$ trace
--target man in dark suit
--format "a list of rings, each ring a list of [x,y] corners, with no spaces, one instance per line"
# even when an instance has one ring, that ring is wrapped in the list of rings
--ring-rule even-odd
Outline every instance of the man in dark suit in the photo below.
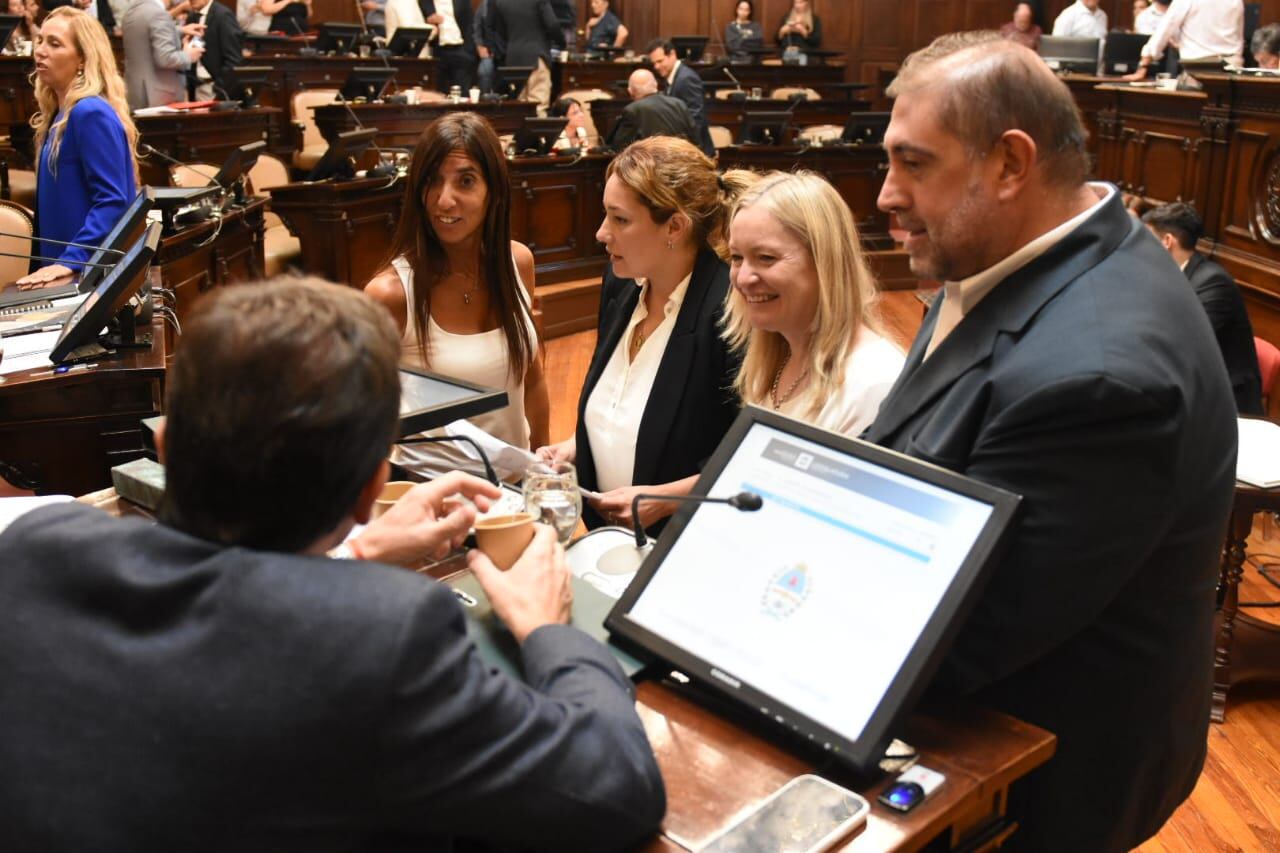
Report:
[[[1179,271],[1145,228],[1127,214],[1114,186],[1084,183],[1090,164],[1078,111],[1067,88],[1025,47],[986,34],[944,37],[909,58],[887,94],[896,99],[884,142],[890,166],[878,203],[907,231],[905,246],[915,275],[945,282],[944,293],[925,318],[899,379],[863,438],[1023,496],[1017,529],[935,679],[934,692],[963,694],[1056,733],[1056,756],[1012,789],[1008,813],[1021,824],[1005,850],[1127,852],[1155,832],[1193,788],[1205,756],[1212,681],[1212,642],[1217,568],[1234,487],[1236,433],[1230,387],[1209,324],[1189,288],[1170,288]]]
[[[505,65],[513,67],[530,67],[534,69],[529,78],[523,96],[546,106],[550,103],[551,86],[550,65],[550,49],[563,40],[558,21],[549,0],[489,0],[489,8],[498,37],[506,46]]]
[[[112,8],[107,0],[50,0],[44,4],[45,11],[50,11],[61,6],[70,6],[81,9],[97,19],[109,35],[117,30],[117,25]]]
[[[453,85],[458,85],[464,96],[475,83],[477,62],[473,29],[473,12],[470,0],[420,0],[420,7],[426,22],[439,28],[435,55],[438,70],[437,90],[448,93]]]
[[[191,12],[188,17],[188,23],[202,23],[205,27],[204,33],[205,51],[198,64],[187,70],[189,88],[197,99],[213,98],[220,99],[232,99],[241,93],[231,91],[234,87],[233,73],[235,68],[244,63],[243,48],[244,34],[231,9],[216,0],[190,0]],[[200,91],[206,86],[212,91]]]
[[[632,100],[619,117],[608,138],[608,146],[616,150],[621,150],[636,140],[658,135],[672,136],[687,139],[697,146],[698,138],[687,108],[682,101],[659,92],[657,81],[652,72],[646,69],[638,69],[631,74],[628,83],[628,92]]]
[[[705,107],[703,83],[697,72],[680,61],[671,40],[657,39],[649,43],[646,52],[655,72],[665,80],[668,94],[683,101],[687,107],[697,133],[695,144],[709,156],[715,156],[715,149],[711,137]]]
[[[156,442],[168,464],[159,524],[118,519],[77,503],[30,512],[1,535],[0,595],[16,616],[0,623],[0,681],[14,687],[0,704],[0,802],[6,850],[174,851],[453,850],[452,838],[507,848],[600,850],[628,848],[655,830],[665,809],[662,782],[624,674],[600,643],[567,625],[572,588],[553,529],[542,526],[513,568],[504,573],[475,551],[467,563],[520,646],[527,683],[503,676],[483,662],[468,636],[460,604],[446,585],[406,569],[443,555],[463,541],[479,507],[500,492],[484,481],[456,472],[415,488],[372,524],[370,512],[388,476],[387,454],[399,414],[398,337],[389,315],[357,292],[315,280],[273,282],[215,292],[203,304],[167,377],[167,426]],[[343,538],[359,522],[368,525],[346,545]]]
[[[1175,202],[1155,208],[1143,215],[1142,220],[1179,265],[1200,301],[1213,328],[1232,386],[1238,412],[1242,414],[1262,415],[1261,378],[1252,328],[1242,296],[1232,276],[1220,265],[1195,251],[1195,247],[1203,232],[1203,223],[1193,207],[1185,203]]]

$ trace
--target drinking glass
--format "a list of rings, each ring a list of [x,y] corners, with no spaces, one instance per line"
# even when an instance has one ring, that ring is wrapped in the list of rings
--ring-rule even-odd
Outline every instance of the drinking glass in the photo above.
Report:
[[[536,520],[554,527],[562,545],[568,544],[576,528],[582,512],[582,499],[579,489],[574,465],[567,462],[535,462],[526,469],[523,484],[523,491],[526,507]]]

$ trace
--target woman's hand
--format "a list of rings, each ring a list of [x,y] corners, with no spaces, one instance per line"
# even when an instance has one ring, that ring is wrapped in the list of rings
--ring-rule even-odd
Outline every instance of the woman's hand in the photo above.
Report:
[[[599,499],[589,501],[593,507],[608,523],[629,528],[633,527],[632,500],[638,494],[659,494],[663,492],[663,486],[628,486],[602,493]],[[642,527],[646,528],[673,513],[679,504],[673,502],[646,500],[639,503],[639,516]]]
[[[573,463],[576,458],[576,437],[572,437],[558,443],[538,447],[535,452],[538,457],[545,462],[552,463],[566,462]]]
[[[206,28],[205,24],[199,23],[189,23],[180,27],[180,31],[184,36],[193,37],[203,37]]]
[[[61,264],[51,264],[35,271],[17,280],[14,285],[21,287],[49,283],[73,275],[73,270]]]

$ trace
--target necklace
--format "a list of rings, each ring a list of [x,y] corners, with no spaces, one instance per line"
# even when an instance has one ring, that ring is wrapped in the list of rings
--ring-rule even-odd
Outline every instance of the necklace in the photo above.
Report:
[[[636,326],[632,339],[632,361],[637,356],[643,345],[645,338],[643,323],[641,323]]]
[[[469,276],[459,273],[452,274],[466,280],[471,280],[471,287],[461,293],[465,305],[470,305],[472,296],[477,290],[479,285],[478,276]]]
[[[776,372],[769,393],[770,400],[775,411],[779,410],[794,394],[801,382],[807,378],[808,372],[807,365],[790,385],[782,397],[778,397],[778,388],[783,372],[789,363],[791,355],[789,351]]]

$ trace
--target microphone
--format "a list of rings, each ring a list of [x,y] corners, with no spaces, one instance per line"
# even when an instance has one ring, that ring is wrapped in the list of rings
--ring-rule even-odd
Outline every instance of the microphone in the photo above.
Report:
[[[633,532],[635,540],[635,545],[619,545],[605,552],[598,561],[597,567],[600,572],[607,575],[625,575],[636,571],[651,548],[651,544],[639,520],[638,509],[641,501],[673,501],[683,503],[710,504],[723,504],[744,512],[755,512],[763,507],[763,499],[756,493],[744,491],[729,497],[716,497],[693,495],[673,496],[641,493],[634,496],[631,503]]]
[[[394,175],[396,170],[394,165],[384,169],[382,165],[383,155],[383,149],[377,144],[375,139],[370,139],[370,145],[378,155],[379,165],[366,171],[366,177],[377,177]],[[357,128],[362,130],[366,128],[351,108],[349,102],[339,93],[336,102],[342,104],[346,112],[356,125]]]
[[[0,232],[0,237],[9,237],[19,239],[29,239],[35,242],[39,242],[56,245],[78,248],[82,248],[114,254],[123,256],[126,252],[106,247],[67,241],[62,241],[26,234],[17,234],[4,232]]]
[[[722,69],[725,74],[731,81],[735,83],[736,91],[745,91],[741,83],[727,66],[722,66]]]
[[[215,175],[210,175],[159,150],[147,143],[139,143],[139,148],[147,155],[153,154],[174,165],[188,169],[198,175],[208,178],[213,185],[225,192],[228,189],[220,183]]]
[[[304,46],[299,51],[299,55],[311,57],[318,55],[318,51],[313,47],[310,46],[311,38],[303,31],[296,18],[290,17],[289,21],[296,31],[298,35],[302,37]]]
[[[407,439],[403,439],[396,442],[398,444],[465,442],[470,445],[479,456],[485,471],[485,478],[493,485],[500,486],[501,482],[497,476],[488,457],[477,443],[471,437],[463,435],[444,435],[440,436],[419,436]]]

